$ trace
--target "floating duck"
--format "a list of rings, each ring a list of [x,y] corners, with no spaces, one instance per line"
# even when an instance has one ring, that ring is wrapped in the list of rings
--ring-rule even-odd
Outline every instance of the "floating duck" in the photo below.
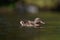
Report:
[[[20,21],[21,26],[24,27],[32,27],[36,28],[41,26],[42,25],[40,24],[45,24],[45,22],[44,22],[39,18],[35,18],[35,20],[33,21],[28,20],[27,22],[23,21]],[[42,28],[43,27],[41,27],[41,28]]]

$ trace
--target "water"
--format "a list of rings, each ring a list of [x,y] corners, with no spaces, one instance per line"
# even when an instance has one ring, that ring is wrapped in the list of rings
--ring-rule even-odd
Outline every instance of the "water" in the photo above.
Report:
[[[15,14],[10,14],[10,15],[3,15],[4,14],[0,15],[0,40],[60,40],[60,21],[59,21],[60,20],[59,18],[60,17],[58,13],[56,16],[55,14],[54,15],[53,14],[50,14],[50,15],[44,13],[44,15],[43,14],[41,14],[42,16],[40,16],[40,14],[38,14],[38,17],[45,18],[47,23],[45,25],[42,26],[45,27],[45,29],[38,29],[38,28],[37,29],[36,28],[20,28],[20,24],[19,23],[20,20],[18,19],[18,15]],[[48,15],[48,18],[46,18],[47,16]],[[30,18],[33,18],[30,16]],[[59,20],[57,20],[58,18]],[[36,15],[35,15],[36,16]],[[53,16],[52,16],[53,15]],[[54,15],[55,15],[55,16]],[[58,16],[57,15],[58,15]],[[34,17],[34,16],[33,16]],[[29,18],[28,19],[29,19]],[[56,19],[56,20],[55,20]]]

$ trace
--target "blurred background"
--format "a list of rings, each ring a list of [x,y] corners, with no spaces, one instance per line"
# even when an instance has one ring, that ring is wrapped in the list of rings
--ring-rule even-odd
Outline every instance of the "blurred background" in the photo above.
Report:
[[[0,40],[60,40],[60,0],[0,0]],[[21,28],[21,25],[19,23],[20,20],[27,20],[25,19],[29,20],[33,20],[37,17],[38,17],[45,21],[46,23],[47,24],[41,26],[46,28],[42,29],[36,28],[38,29],[33,28],[29,28],[25,27],[26,28]]]

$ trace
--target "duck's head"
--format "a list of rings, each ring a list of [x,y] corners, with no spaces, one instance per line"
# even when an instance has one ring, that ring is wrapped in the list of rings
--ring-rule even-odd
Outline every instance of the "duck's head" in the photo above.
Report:
[[[37,18],[34,20],[38,23],[44,24],[46,23],[42,21],[41,18]]]
[[[40,18],[35,18],[35,22],[36,21],[40,20]]]

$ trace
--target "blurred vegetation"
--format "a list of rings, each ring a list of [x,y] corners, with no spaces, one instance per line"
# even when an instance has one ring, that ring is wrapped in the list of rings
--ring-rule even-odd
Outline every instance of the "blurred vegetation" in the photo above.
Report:
[[[58,1],[59,0],[26,0],[27,3],[33,3],[38,5],[42,8],[46,6],[50,8],[53,7],[55,7]]]

